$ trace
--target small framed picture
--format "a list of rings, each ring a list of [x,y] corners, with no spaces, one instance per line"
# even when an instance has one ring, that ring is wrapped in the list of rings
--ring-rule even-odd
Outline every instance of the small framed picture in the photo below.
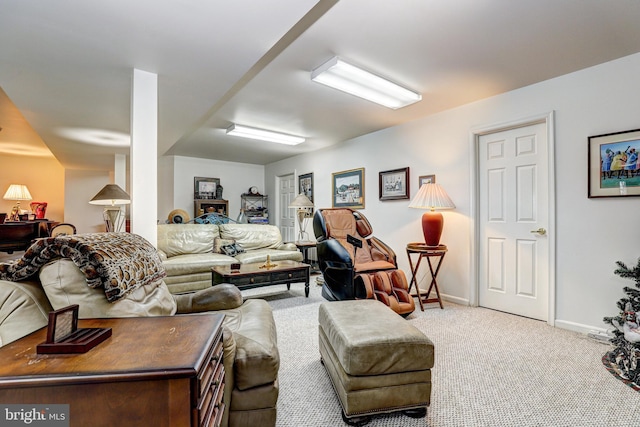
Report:
[[[419,176],[419,181],[418,190],[423,184],[430,183],[435,183],[436,181],[436,177],[433,173],[432,175],[425,175]]]
[[[364,194],[364,168],[360,168],[338,172],[332,174],[332,207],[336,208],[341,207],[347,207],[355,209],[363,209],[365,201]]]
[[[58,310],[53,311],[49,313],[49,320],[47,332],[47,343],[56,343],[69,336],[78,329],[78,321],[79,305],[75,304]]]
[[[409,167],[379,172],[379,198],[381,201],[390,200],[409,199],[410,188],[409,181]]]
[[[313,173],[306,173],[308,174],[298,175],[298,193],[306,195],[312,203],[314,201],[313,197],[314,193],[313,180]]]
[[[588,198],[640,196],[640,129],[600,135],[588,137],[588,194]]]
[[[220,184],[220,179],[216,178],[194,177],[194,199],[216,199],[216,194],[217,188]]]

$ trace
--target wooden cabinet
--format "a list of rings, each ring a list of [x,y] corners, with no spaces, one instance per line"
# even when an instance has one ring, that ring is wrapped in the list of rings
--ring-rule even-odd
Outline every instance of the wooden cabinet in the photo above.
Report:
[[[0,401],[4,404],[69,404],[70,426],[112,426],[131,427],[144,425],[174,427],[219,426],[224,412],[223,396],[225,372],[223,365],[222,326],[223,315],[209,313],[196,316],[183,315],[164,317],[80,320],[79,328],[112,328],[112,336],[85,354],[36,354],[36,345],[46,340],[46,327],[0,349]]]
[[[220,199],[195,199],[194,202],[195,208],[194,217],[209,213],[218,213],[223,215],[228,216],[228,200]]]

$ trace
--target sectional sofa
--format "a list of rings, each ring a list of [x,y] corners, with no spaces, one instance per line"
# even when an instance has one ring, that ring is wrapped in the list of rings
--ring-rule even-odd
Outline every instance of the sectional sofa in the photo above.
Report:
[[[284,243],[279,228],[273,225],[251,224],[158,224],[157,247],[167,275],[164,280],[172,294],[179,294],[191,292],[210,287],[212,278],[211,267],[219,265],[229,265],[233,263],[250,263],[265,262],[268,255],[272,261],[284,260],[303,261],[303,256],[294,243]]]

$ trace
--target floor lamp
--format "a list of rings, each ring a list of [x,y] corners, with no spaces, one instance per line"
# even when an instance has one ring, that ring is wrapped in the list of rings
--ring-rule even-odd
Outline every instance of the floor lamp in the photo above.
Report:
[[[314,205],[308,197],[302,193],[294,199],[288,207],[297,209],[297,217],[299,229],[297,241],[301,242],[305,241],[309,241],[308,234],[305,230],[312,212]]]
[[[427,183],[422,185],[414,198],[408,206],[412,208],[429,209],[422,215],[422,223],[423,233],[426,245],[434,247],[438,246],[443,228],[443,217],[441,213],[434,210],[439,209],[454,209],[455,205],[446,192],[439,184],[431,183]]]
[[[124,225],[125,221],[125,215],[120,205],[130,204],[130,196],[121,188],[115,184],[108,184],[89,201],[89,204],[105,206],[103,213],[103,217],[106,225],[106,232],[125,231]]]
[[[11,184],[2,199],[16,201],[16,205],[14,205],[10,214],[5,220],[7,222],[20,221],[20,201],[25,200],[31,200],[32,197],[26,185]]]

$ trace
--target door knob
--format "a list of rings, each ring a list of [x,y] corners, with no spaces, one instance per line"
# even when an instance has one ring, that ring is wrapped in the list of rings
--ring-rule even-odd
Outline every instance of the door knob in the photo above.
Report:
[[[546,230],[542,227],[536,230],[531,230],[531,233],[534,233],[540,235],[544,235],[546,234]]]

